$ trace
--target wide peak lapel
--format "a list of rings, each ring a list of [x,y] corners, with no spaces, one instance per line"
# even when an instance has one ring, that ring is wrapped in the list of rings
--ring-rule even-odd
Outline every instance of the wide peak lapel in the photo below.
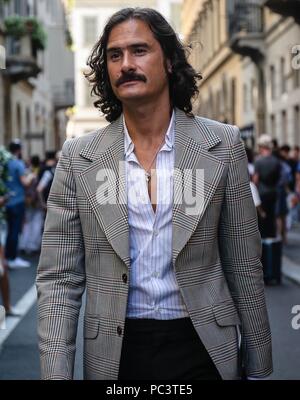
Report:
[[[130,263],[129,248],[129,231],[127,205],[125,172],[124,153],[124,136],[121,118],[118,123],[111,124],[102,134],[102,139],[94,142],[94,149],[92,144],[83,152],[82,156],[88,155],[94,160],[87,169],[80,173],[79,180],[83,190],[98,221],[109,242],[114,250],[129,268]]]
[[[222,175],[224,168],[224,163],[208,151],[211,146],[220,142],[220,139],[208,129],[207,130],[198,123],[195,118],[186,116],[182,111],[176,109],[175,142],[174,191],[173,218],[173,265],[175,265],[176,258],[187,242],[190,238],[204,214],[206,209],[214,194]],[[211,138],[206,136],[211,134]]]

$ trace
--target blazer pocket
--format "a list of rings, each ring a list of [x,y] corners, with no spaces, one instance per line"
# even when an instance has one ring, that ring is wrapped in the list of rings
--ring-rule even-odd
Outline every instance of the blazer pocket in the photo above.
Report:
[[[226,301],[213,305],[212,307],[213,313],[216,321],[219,326],[224,326],[241,325],[241,321],[234,304],[232,301]]]
[[[84,338],[87,339],[93,339],[97,338],[99,331],[100,322],[99,318],[86,316],[85,318],[84,316]]]

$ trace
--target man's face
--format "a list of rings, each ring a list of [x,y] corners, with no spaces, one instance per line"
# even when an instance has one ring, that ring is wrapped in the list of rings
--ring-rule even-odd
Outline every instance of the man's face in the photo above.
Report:
[[[283,158],[287,160],[289,159],[289,151],[285,150],[281,150],[280,153]]]
[[[167,71],[167,67],[171,73],[169,61],[165,60],[163,52],[159,43],[146,23],[138,19],[131,19],[115,26],[110,33],[107,46],[107,65],[110,82],[114,93],[119,100],[124,104],[129,104],[138,100],[140,103],[144,101],[148,102],[152,100],[156,102],[160,96],[169,96],[169,89]]]

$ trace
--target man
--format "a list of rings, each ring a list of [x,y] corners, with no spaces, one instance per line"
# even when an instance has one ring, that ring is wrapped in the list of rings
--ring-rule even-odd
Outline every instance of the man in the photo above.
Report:
[[[259,218],[259,229],[262,238],[275,238],[277,234],[276,219],[277,187],[279,183],[281,172],[281,165],[279,159],[272,154],[273,146],[272,140],[270,136],[265,133],[258,138],[259,156],[254,164],[255,172],[253,179],[254,184],[257,186],[262,203],[261,205],[266,215],[265,218]]]
[[[200,77],[187,62],[184,50],[171,27],[158,12],[150,9],[123,9],[110,19],[89,60],[91,71],[89,78],[99,99],[95,104],[104,112],[111,123],[108,127],[79,139],[72,140],[64,145],[49,198],[43,245],[37,280],[39,303],[39,335],[43,379],[71,379],[73,375],[76,331],[82,294],[86,288],[86,305],[84,321],[84,379],[240,379],[239,326],[242,332],[242,343],[246,375],[256,378],[265,377],[272,372],[270,331],[264,297],[264,289],[260,259],[261,249],[255,209],[250,191],[246,156],[237,128],[191,115],[191,99],[197,92],[196,82]],[[197,204],[193,205],[185,189],[191,189]]]
[[[22,160],[22,146],[20,140],[16,140],[10,143],[9,148],[12,157],[8,162],[8,177],[7,184],[9,199],[6,205],[7,228],[8,230],[6,242],[5,254],[9,268],[14,269],[18,269],[27,268],[31,266],[29,262],[19,257],[18,256],[18,250],[19,236],[21,232],[25,211],[25,187],[28,187],[34,178],[34,174],[26,175],[26,168],[24,163]]]

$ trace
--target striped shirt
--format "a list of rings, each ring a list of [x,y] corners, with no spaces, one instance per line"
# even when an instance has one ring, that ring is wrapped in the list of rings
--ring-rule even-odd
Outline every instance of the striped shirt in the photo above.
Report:
[[[174,112],[165,136],[165,141],[158,154],[156,160],[157,188],[157,199],[156,212],[154,213],[149,197],[145,173],[134,152],[134,146],[124,122],[124,140],[128,215],[130,240],[130,259],[131,263],[129,285],[129,292],[127,308],[127,318],[175,319],[187,317],[188,313],[182,298],[176,279],[172,263],[172,225],[173,185],[172,172],[174,168],[174,154],[175,118]]]

